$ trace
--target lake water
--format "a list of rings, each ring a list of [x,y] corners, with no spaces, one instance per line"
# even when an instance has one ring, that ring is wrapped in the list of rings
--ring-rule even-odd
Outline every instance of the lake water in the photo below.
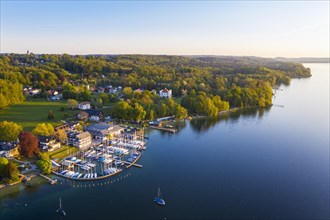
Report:
[[[190,122],[176,134],[170,134],[152,131],[148,134],[150,138],[147,149],[139,162],[144,168],[133,168],[114,177],[100,182],[80,183],[63,180],[57,186],[42,185],[1,200],[0,220],[9,219],[61,219],[56,212],[59,197],[62,197],[63,206],[68,215],[64,219],[245,219],[329,219],[329,64],[306,64],[312,71],[313,77],[306,79],[294,79],[289,87],[282,87],[277,91],[271,108],[263,111],[252,110],[224,119],[215,121],[205,120],[197,120]],[[167,205],[161,208],[154,204],[153,200],[159,186]],[[28,203],[27,207],[21,206],[22,203]]]

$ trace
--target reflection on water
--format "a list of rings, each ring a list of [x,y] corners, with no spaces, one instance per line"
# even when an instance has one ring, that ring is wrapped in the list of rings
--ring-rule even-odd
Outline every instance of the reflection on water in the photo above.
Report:
[[[200,133],[205,132],[219,123],[224,122],[229,122],[227,121],[234,122],[240,120],[238,119],[250,118],[254,118],[258,117],[258,119],[262,119],[265,113],[269,112],[272,107],[268,107],[266,108],[252,108],[240,109],[234,112],[229,113],[218,117],[216,118],[195,118],[190,121],[190,125],[193,131],[197,133]]]

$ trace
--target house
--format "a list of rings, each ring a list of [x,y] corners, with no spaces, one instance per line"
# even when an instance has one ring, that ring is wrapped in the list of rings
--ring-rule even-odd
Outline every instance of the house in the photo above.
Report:
[[[88,121],[89,115],[88,113],[84,111],[80,111],[77,115],[76,117],[78,120],[85,121],[86,123],[87,119]]]
[[[150,122],[149,121],[149,125],[157,127],[161,127],[162,126],[162,122],[160,121],[155,120]]]
[[[53,151],[53,150],[61,148],[61,143],[54,138],[49,136],[38,136],[39,144],[39,148],[44,151]]]
[[[109,88],[109,93],[112,94],[116,94],[118,92],[117,88]]]
[[[72,130],[73,128],[73,131],[78,124],[79,126],[79,122],[73,121],[75,122],[70,122],[68,123],[64,121],[66,123],[55,127],[54,130],[56,131],[63,130],[67,131],[65,130]]]
[[[32,95],[36,95],[41,93],[41,89],[32,89],[32,88],[29,90],[31,96]]]
[[[92,121],[99,121],[103,119],[103,112],[99,110],[91,109],[86,109],[85,112],[87,112],[89,115],[89,119]]]
[[[71,145],[81,149],[85,149],[91,146],[92,141],[92,137],[90,133],[88,132],[81,132],[69,130],[66,131],[68,139],[67,141],[68,145]]]
[[[83,103],[79,103],[78,108],[81,110],[86,110],[91,108],[90,102],[81,102]]]
[[[62,94],[58,94],[60,95],[54,95],[50,97],[50,100],[53,101],[57,101],[61,99],[62,99]]]
[[[106,88],[100,86],[100,88],[99,86],[97,90],[98,92],[99,93],[104,93],[105,89]]]
[[[137,89],[135,89],[134,92],[141,93],[145,90],[139,88]]]
[[[172,90],[169,90],[165,88],[166,89],[160,90],[159,94],[161,98],[171,98],[172,96]]]
[[[10,142],[0,141],[0,156],[8,157],[13,157],[19,154],[18,151],[18,141],[14,141]]]

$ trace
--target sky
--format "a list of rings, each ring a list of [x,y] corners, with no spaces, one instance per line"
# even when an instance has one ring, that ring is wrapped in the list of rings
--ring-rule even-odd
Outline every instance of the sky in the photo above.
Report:
[[[329,38],[329,1],[227,1],[82,1],[19,1],[1,0],[0,53],[24,53],[28,50],[34,53],[103,54],[157,54],[180,55],[226,55],[276,57],[330,57]]]

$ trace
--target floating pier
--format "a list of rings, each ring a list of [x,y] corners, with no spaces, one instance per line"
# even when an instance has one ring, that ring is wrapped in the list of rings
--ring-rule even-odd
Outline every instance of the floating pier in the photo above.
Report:
[[[166,132],[176,133],[177,131],[177,129],[171,128],[161,127],[153,126],[149,126],[149,127],[157,130],[168,131]]]

